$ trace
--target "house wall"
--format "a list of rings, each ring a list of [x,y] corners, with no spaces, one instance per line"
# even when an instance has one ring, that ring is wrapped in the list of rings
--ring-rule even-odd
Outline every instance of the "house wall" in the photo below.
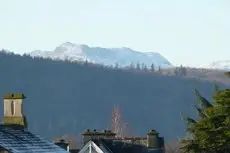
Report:
[[[134,144],[147,146],[147,137],[127,137],[123,138],[119,139],[119,138],[115,140],[123,141],[122,142]]]

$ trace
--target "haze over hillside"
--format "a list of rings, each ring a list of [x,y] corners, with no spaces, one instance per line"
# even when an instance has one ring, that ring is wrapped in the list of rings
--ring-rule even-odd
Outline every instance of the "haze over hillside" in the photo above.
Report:
[[[225,71],[229,71],[230,69],[230,60],[221,60],[219,61],[215,61],[210,64],[202,65],[201,68],[216,69],[224,70]]]
[[[32,51],[32,52],[28,54],[34,57],[42,57],[46,58],[57,59],[73,61],[87,61],[99,64],[107,65],[108,66],[113,65],[113,66],[117,64],[121,67],[124,67],[132,65],[130,64],[136,65],[137,63],[141,64],[143,63],[148,67],[149,67],[153,64],[157,67],[167,68],[172,67],[172,65],[168,60],[158,53],[154,52],[141,52],[133,50],[132,49],[123,47],[124,48],[108,48],[94,47],[90,47],[86,45],[80,45],[68,42],[65,42],[54,49],[54,51],[39,51],[41,50]]]
[[[181,119],[180,112],[184,112],[189,115],[194,116],[195,114],[192,106],[196,101],[195,93],[193,92],[193,88],[197,88],[205,97],[211,98],[213,91],[213,83],[209,81],[203,81],[201,80],[175,76],[166,76],[162,75],[158,72],[146,72],[126,71],[117,69],[113,69],[86,63],[81,64],[64,61],[54,61],[50,59],[34,58],[27,56],[21,56],[0,52],[0,71],[5,73],[1,75],[0,84],[0,95],[11,92],[23,92],[28,97],[25,101],[25,113],[28,117],[29,125],[30,130],[45,137],[52,138],[56,136],[68,134],[73,135],[80,135],[85,129],[90,128],[103,129],[108,128],[111,120],[111,115],[114,104],[120,105],[123,120],[128,123],[128,133],[135,135],[145,135],[150,128],[154,128],[164,136],[166,140],[173,140],[185,134],[184,127],[184,123]],[[218,84],[223,88],[228,86],[222,84]],[[3,113],[1,108],[0,112]]]

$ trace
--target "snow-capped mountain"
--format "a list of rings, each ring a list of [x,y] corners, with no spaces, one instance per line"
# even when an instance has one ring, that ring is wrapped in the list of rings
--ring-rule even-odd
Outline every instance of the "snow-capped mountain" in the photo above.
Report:
[[[136,51],[129,48],[108,48],[94,47],[90,47],[86,45],[80,45],[68,42],[65,42],[59,46],[54,49],[54,51],[42,51],[38,50],[30,52],[29,55],[35,57],[41,57],[55,59],[63,60],[76,61],[87,61],[100,64],[107,65],[113,65],[117,64],[122,67],[128,66],[132,63],[135,64],[139,63],[143,63],[148,66],[152,66],[150,65],[153,64],[157,67],[159,66],[163,68],[173,67],[172,66],[172,64],[166,59],[161,55],[159,53],[149,52],[144,52],[146,53]]]
[[[213,69],[224,70],[228,70],[229,72],[230,68],[230,60],[225,60],[223,61],[216,61],[211,63],[211,64],[205,66],[201,66],[204,68]]]

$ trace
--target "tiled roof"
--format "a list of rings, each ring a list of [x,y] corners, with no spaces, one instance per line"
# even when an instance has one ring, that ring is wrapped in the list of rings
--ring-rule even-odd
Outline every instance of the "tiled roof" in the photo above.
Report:
[[[21,127],[16,125],[0,125],[0,146],[8,151],[12,153],[67,153],[65,150],[41,138],[35,135]]]

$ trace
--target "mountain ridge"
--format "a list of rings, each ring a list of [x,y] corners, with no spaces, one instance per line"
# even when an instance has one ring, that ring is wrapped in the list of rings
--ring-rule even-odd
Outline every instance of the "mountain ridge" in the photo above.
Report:
[[[86,61],[86,60],[93,63],[106,65],[109,66],[113,66],[117,64],[122,67],[130,66],[132,64],[139,64],[143,63],[148,67],[150,67],[153,63],[156,67],[167,68],[174,66],[164,57],[159,53],[155,52],[143,52],[137,51],[127,47],[117,48],[91,47],[87,45],[83,44],[77,44],[69,42],[65,42],[58,46],[52,51],[46,51],[36,50],[26,54],[35,57],[41,57],[55,59],[63,60],[76,61]]]

